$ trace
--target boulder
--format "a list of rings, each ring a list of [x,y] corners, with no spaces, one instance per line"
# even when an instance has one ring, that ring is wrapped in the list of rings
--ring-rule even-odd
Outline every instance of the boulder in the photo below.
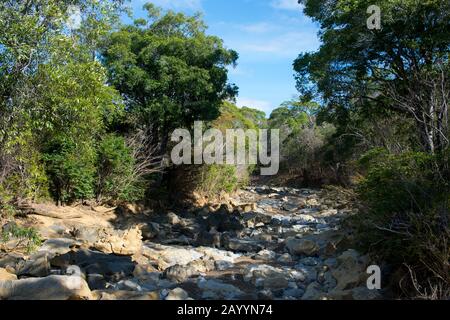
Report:
[[[23,264],[25,263],[25,258],[24,260],[23,255],[14,253],[6,253],[8,254],[0,255],[0,267],[3,268],[7,268],[9,267],[15,270],[16,270],[20,269]]]
[[[304,294],[302,297],[302,300],[324,300],[326,296],[326,295],[321,289],[320,284],[319,284],[316,282],[312,282],[312,283],[308,285]]]
[[[288,253],[284,253],[286,254],[282,254],[277,260],[278,262],[283,263],[289,263],[293,262],[292,256]]]
[[[118,230],[102,229],[99,234],[99,238],[93,245],[94,248],[102,252],[106,253],[119,255],[130,256],[140,253],[142,250],[142,236],[141,232],[138,227],[137,227],[126,230]]]
[[[66,238],[56,238],[52,239],[47,239],[39,249],[39,251],[43,252],[47,252],[51,254],[52,255],[60,254],[64,254],[72,250],[73,248],[81,245],[81,243],[75,240]]]
[[[286,241],[286,247],[290,254],[295,255],[304,255],[311,256],[315,255],[319,252],[320,248],[317,243],[311,240],[303,239],[292,238],[288,238]]]
[[[365,282],[368,276],[366,272],[367,264],[368,266],[367,258],[359,255],[357,251],[351,249],[346,251],[341,255],[337,259],[337,266],[331,269],[332,275],[336,279],[337,283],[336,290],[345,290],[352,289],[356,287]]]
[[[176,288],[172,290],[171,290],[165,299],[166,300],[187,300],[189,299],[189,295],[186,291],[181,288]]]
[[[104,276],[100,274],[88,274],[87,277],[87,281],[88,285],[91,290],[99,290],[106,289],[107,282],[106,281]]]
[[[141,231],[143,240],[151,240],[157,237],[160,233],[160,228],[159,224],[152,222],[141,226]]]
[[[180,224],[181,222],[181,220],[179,216],[172,212],[169,212],[167,215],[167,219],[169,223],[169,224],[174,225]]]
[[[200,260],[195,260],[191,262],[187,265],[188,267],[192,267],[199,273],[206,273],[215,270],[215,263],[213,260],[209,260],[199,259]]]
[[[37,277],[47,277],[50,273],[49,253],[44,251],[41,252],[38,252],[34,254],[27,260],[23,266],[18,272],[18,276]]]
[[[238,252],[251,252],[260,251],[263,247],[261,244],[256,241],[252,240],[246,240],[234,238],[230,239],[228,239],[225,244],[225,245],[228,250],[232,250]]]
[[[217,231],[220,232],[241,231],[244,227],[240,220],[240,216],[239,212],[234,212],[236,213],[230,214],[225,208],[221,207],[218,211],[210,214],[204,221],[200,221],[200,223],[205,225],[205,229],[209,231],[209,230],[213,228]]]
[[[92,294],[85,280],[78,276],[57,276],[55,275],[42,278],[33,278],[11,281],[0,281],[0,299],[9,300],[73,300],[92,299]]]
[[[6,269],[2,268],[0,268],[0,281],[17,280],[17,276],[14,274],[10,272]]]
[[[149,243],[144,246],[143,253],[144,256],[155,262],[160,270],[164,270],[172,266],[177,265],[186,265],[192,261],[202,258],[205,254],[193,248],[187,247],[172,246],[168,246],[157,244]]]
[[[186,265],[188,266],[175,265],[168,268],[164,271],[164,276],[171,281],[182,282],[193,276],[198,274],[198,271],[192,266]]]
[[[270,250],[265,249],[260,251],[256,254],[255,259],[262,260],[266,261],[275,260],[276,256],[276,254],[275,252]]]
[[[289,283],[285,276],[280,274],[275,274],[274,276],[268,277],[264,279],[264,289],[275,290],[285,289],[287,288]]]
[[[244,293],[236,287],[230,284],[227,284],[221,281],[217,280],[207,280],[202,278],[197,282],[197,286],[204,291],[201,298],[208,299],[215,299],[213,300],[222,299],[233,299],[238,297]]]
[[[85,249],[81,249],[76,251],[71,251],[63,255],[57,256],[50,260],[50,264],[55,267],[65,270],[69,265],[77,265],[87,274],[100,274],[104,276],[108,279],[118,280],[122,278],[132,276],[136,264],[131,259],[131,257],[125,256],[120,256],[112,255]]]

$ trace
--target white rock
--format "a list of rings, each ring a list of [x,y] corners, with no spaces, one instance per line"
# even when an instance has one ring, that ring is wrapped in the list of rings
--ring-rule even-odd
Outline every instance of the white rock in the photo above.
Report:
[[[186,291],[181,288],[176,288],[172,290],[171,290],[166,297],[165,300],[187,300],[189,299],[189,295]]]

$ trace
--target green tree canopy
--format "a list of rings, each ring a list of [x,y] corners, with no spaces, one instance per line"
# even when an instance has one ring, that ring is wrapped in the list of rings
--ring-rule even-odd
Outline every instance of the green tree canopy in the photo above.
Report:
[[[212,120],[217,118],[222,100],[235,97],[238,88],[227,83],[227,66],[236,64],[238,56],[236,52],[225,48],[221,39],[205,34],[206,28],[199,15],[189,16],[171,11],[163,12],[152,4],[146,4],[145,8],[149,18],[137,20],[133,26],[126,26],[111,35],[110,40],[104,54],[105,63],[109,71],[111,82],[122,94],[132,115],[130,123],[142,127],[153,128],[153,138],[161,142],[160,151],[164,154],[169,132],[178,127],[192,127],[194,120]]]
[[[301,0],[305,7],[305,13],[320,24],[322,45],[316,53],[302,53],[294,63],[298,90],[304,95],[324,103],[327,117],[337,123],[346,124],[355,110],[363,110],[368,113],[383,110],[393,110],[407,115],[416,120],[417,128],[424,149],[432,151],[440,149],[448,145],[448,124],[441,116],[445,112],[449,86],[450,22],[450,2],[438,0],[384,0],[376,2],[381,9],[382,30],[369,30],[367,26],[368,15],[367,10],[374,1],[364,0]]]

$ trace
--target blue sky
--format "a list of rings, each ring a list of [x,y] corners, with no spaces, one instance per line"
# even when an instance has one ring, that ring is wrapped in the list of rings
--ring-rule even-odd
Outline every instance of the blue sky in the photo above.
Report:
[[[248,106],[265,111],[267,115],[284,101],[291,99],[296,93],[292,64],[294,60],[300,52],[316,50],[319,46],[319,41],[317,36],[318,28],[312,21],[303,14],[301,6],[294,0],[152,0],[153,3],[164,8],[184,12],[189,14],[200,11],[209,28],[207,33],[216,35],[223,39],[226,47],[237,51],[240,56],[237,69],[230,69],[229,75],[230,81],[239,86],[238,106]],[[131,4],[137,17],[142,15],[142,6],[147,0],[132,0]]]

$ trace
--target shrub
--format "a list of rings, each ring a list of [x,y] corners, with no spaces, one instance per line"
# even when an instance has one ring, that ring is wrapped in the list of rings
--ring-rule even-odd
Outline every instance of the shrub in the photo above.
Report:
[[[373,149],[360,159],[361,166],[366,172],[366,176],[359,185],[358,193],[365,206],[364,213],[356,216],[357,236],[363,250],[368,251],[396,268],[403,276],[396,281],[397,288],[410,297],[445,298],[450,297],[450,278],[449,267],[450,249],[449,245],[450,235],[449,216],[450,208],[450,190],[448,186],[447,156],[412,152],[396,155],[381,149]]]
[[[240,180],[237,173],[238,170],[236,166],[230,165],[204,165],[201,169],[198,179],[197,187],[200,192],[205,195],[210,196],[214,196],[220,194],[221,192],[225,192],[229,193],[235,191],[239,186]]]
[[[124,138],[111,134],[104,137],[99,144],[98,150],[97,167],[97,181],[96,194],[97,200],[105,199],[112,200],[135,201],[143,198],[145,191],[144,180],[135,173],[135,161],[131,149],[127,146]]]
[[[42,244],[42,240],[38,233],[34,228],[30,228],[24,227],[19,226],[13,222],[11,222],[4,226],[0,232],[0,242],[7,242],[14,239],[19,240],[17,244],[17,248],[24,248],[29,254]]]
[[[95,150],[90,143],[76,143],[70,139],[56,139],[50,143],[44,155],[48,175],[50,179],[50,188],[54,197],[58,202],[69,203],[79,200],[93,199],[94,194],[94,185],[96,168],[95,165],[96,157]]]

